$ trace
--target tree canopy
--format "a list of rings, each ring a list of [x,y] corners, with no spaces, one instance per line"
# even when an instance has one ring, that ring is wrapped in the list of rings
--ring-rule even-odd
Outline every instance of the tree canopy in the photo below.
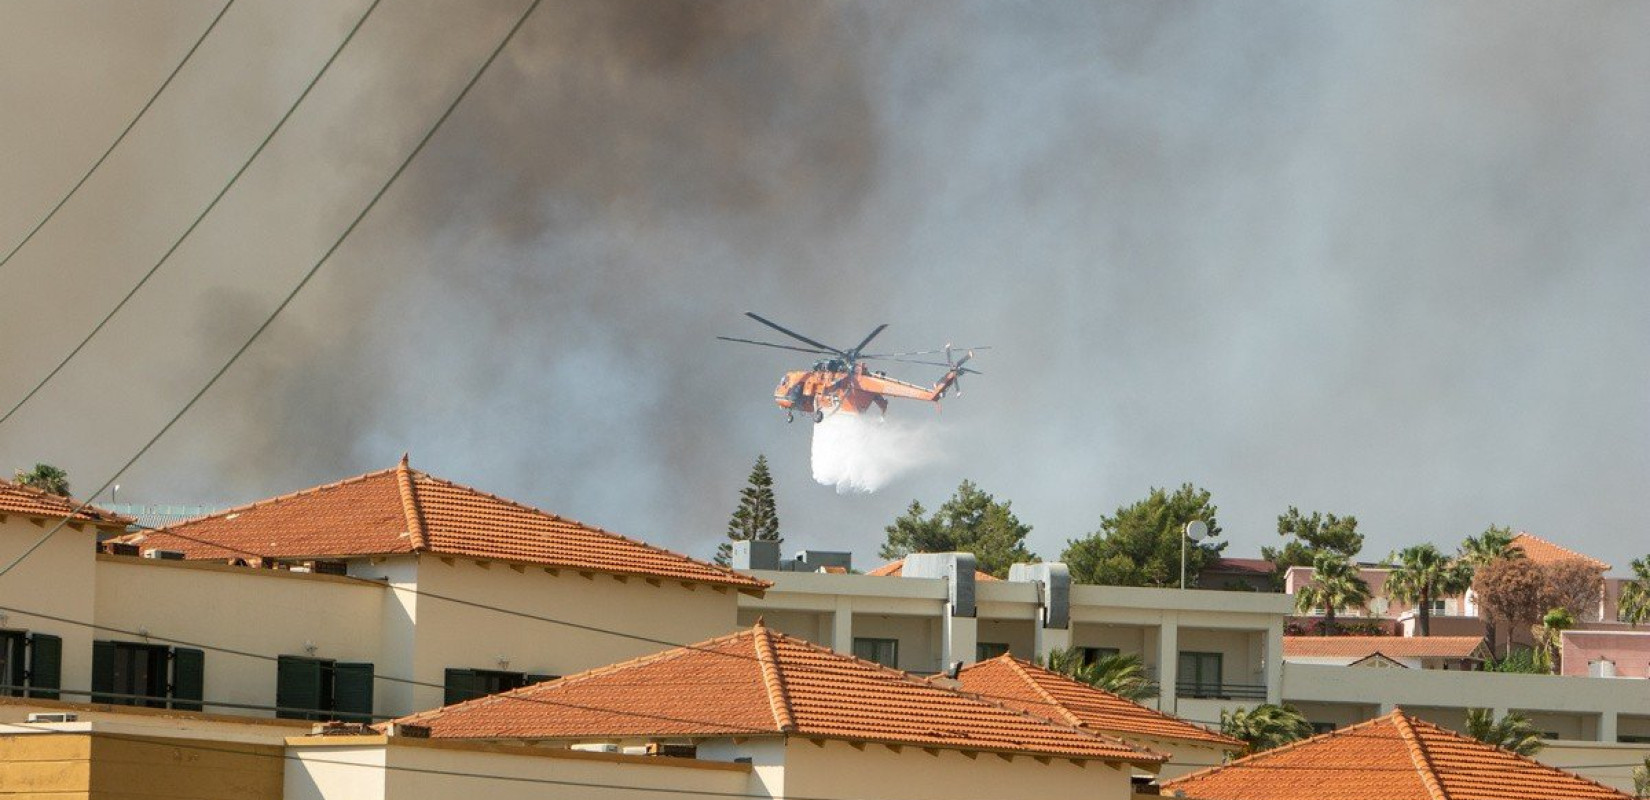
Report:
[[[1650,557],[1632,560],[1631,565],[1635,577],[1623,584],[1619,600],[1620,619],[1634,626],[1650,619]]]
[[[1413,603],[1417,608],[1418,633],[1422,636],[1430,636],[1431,601],[1463,593],[1471,586],[1471,573],[1455,560],[1445,555],[1430,543],[1403,548],[1392,560],[1396,562],[1384,585],[1391,599]]]
[[[1162,488],[1153,488],[1147,497],[1102,518],[1100,529],[1080,539],[1070,540],[1062,556],[1075,582],[1127,586],[1170,586],[1179,584],[1183,527],[1192,520],[1201,520],[1208,525],[1211,538],[1220,533],[1210,493],[1187,483],[1172,493]],[[1190,543],[1187,553],[1187,575],[1190,586],[1203,567],[1217,559],[1227,543]]]
[[[1313,732],[1311,725],[1299,711],[1288,705],[1260,704],[1251,709],[1240,707],[1233,709],[1223,709],[1220,713],[1220,732],[1224,735],[1243,741],[1249,745],[1249,751],[1253,753],[1269,750],[1288,743],[1310,737]]]
[[[1147,673],[1141,655],[1133,653],[1121,653],[1102,656],[1091,661],[1085,659],[1082,648],[1071,647],[1052,651],[1038,659],[1038,663],[1050,670],[1135,702],[1139,702],[1157,695],[1158,691]]]
[[[1473,738],[1490,745],[1527,757],[1532,757],[1544,747],[1540,729],[1528,718],[1516,711],[1509,712],[1499,720],[1495,720],[1490,709],[1474,708],[1467,711],[1467,734]]]
[[[1323,635],[1332,635],[1336,614],[1343,608],[1361,608],[1371,599],[1371,588],[1348,557],[1334,552],[1320,552],[1313,563],[1314,572],[1313,580],[1296,592],[1297,610],[1303,614],[1321,608],[1325,618],[1320,630]]]
[[[885,559],[899,559],[913,553],[932,552],[968,552],[975,555],[979,571],[1005,578],[1012,563],[1035,561],[1038,557],[1026,548],[1025,540],[1032,527],[1021,522],[1013,513],[1010,500],[999,501],[968,480],[964,480],[951,498],[929,516],[919,501],[914,500],[903,514],[885,528],[886,539],[878,554]]]
[[[70,488],[67,471],[49,464],[37,463],[32,470],[17,469],[14,474],[15,482],[48,492],[66,497],[70,495]]]
[[[1290,506],[1285,514],[1278,516],[1277,535],[1290,538],[1282,548],[1265,547],[1261,549],[1263,558],[1274,563],[1279,583],[1290,566],[1312,566],[1320,554],[1332,553],[1349,560],[1355,558],[1362,549],[1364,538],[1357,530],[1357,519],[1352,515],[1340,516],[1332,513],[1312,512],[1310,516],[1303,515],[1296,506]]]
[[[727,530],[727,540],[718,546],[715,563],[726,566],[730,563],[732,548],[731,541],[754,540],[782,542],[772,485],[772,478],[764,455],[759,454],[747,480],[747,486],[741,490],[738,504],[730,519]]]
[[[1528,559],[1499,559],[1478,568],[1474,576],[1473,587],[1482,608],[1496,619],[1503,620],[1514,626],[1535,624],[1549,608],[1544,603],[1546,577],[1541,567]]]

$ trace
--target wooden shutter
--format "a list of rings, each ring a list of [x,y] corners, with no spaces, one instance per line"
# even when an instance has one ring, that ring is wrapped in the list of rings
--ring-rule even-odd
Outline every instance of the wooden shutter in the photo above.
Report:
[[[449,668],[445,672],[443,705],[451,705],[481,696],[483,692],[480,686],[480,679],[475,670]]]
[[[334,665],[334,683],[333,704],[337,719],[353,722],[370,722],[373,710],[374,694],[374,666],[370,663],[349,663],[339,662]]]
[[[25,687],[27,682],[28,666],[26,658],[27,634],[19,631],[8,631],[3,634],[0,645],[6,649],[6,674],[0,677],[7,686],[1,693],[7,696],[20,697],[25,696]]]
[[[202,707],[204,676],[204,652],[197,649],[176,647],[171,649],[172,681],[170,689],[171,708],[177,710],[201,711]]]
[[[321,710],[321,662],[311,658],[281,655],[277,661],[276,717],[314,720],[322,718],[317,712]]]
[[[110,641],[93,641],[92,664],[91,703],[121,703],[130,704],[130,700],[113,698],[115,662],[116,654],[115,644]]]
[[[30,635],[29,656],[28,696],[36,698],[59,700],[59,694],[57,690],[61,688],[61,668],[62,640],[58,636],[40,633],[35,633]]]

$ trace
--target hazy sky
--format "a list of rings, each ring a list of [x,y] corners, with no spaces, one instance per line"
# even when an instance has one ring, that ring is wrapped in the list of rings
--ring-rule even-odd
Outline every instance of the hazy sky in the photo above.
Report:
[[[1192,482],[1213,491],[1234,556],[1276,542],[1275,517],[1289,505],[1358,515],[1373,558],[1422,539],[1450,546],[1494,521],[1525,529],[1617,564],[1650,551],[1642,510],[1650,472],[1650,6],[1642,3],[817,2],[549,0],[428,150],[275,327],[184,422],[122,480],[122,502],[240,503],[392,465],[404,450],[429,472],[697,555],[712,553],[756,453],[771,458],[787,548],[851,549],[869,566],[884,525],[914,497],[936,506],[966,477],[1013,503],[1045,558],[1154,486]],[[359,209],[511,22],[524,1],[386,0],[271,148],[108,331],[0,433],[0,467],[56,462],[85,490],[97,486],[200,386]],[[140,277],[239,166],[366,7],[364,0],[241,0],[100,174],[0,275],[0,404],[9,407]],[[106,146],[217,11],[215,0],[144,3],[13,0],[0,5],[0,253],[9,249]],[[810,480],[808,425],[786,425],[770,394],[781,372],[808,360],[712,340],[760,333],[747,308],[846,346],[883,321],[887,348],[991,343],[966,391],[940,413],[939,460],[873,496],[840,496]],[[931,420],[932,409],[903,403],[889,413]]]

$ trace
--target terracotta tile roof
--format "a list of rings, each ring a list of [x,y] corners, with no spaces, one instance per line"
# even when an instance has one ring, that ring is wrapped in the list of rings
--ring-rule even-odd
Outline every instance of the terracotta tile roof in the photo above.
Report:
[[[1138,736],[1212,744],[1234,750],[1245,749],[1244,743],[1130,701],[1027,661],[1005,655],[965,666],[956,677],[964,690],[991,698],[1008,706],[1080,728],[1097,731],[1127,739]]]
[[[1162,783],[1162,794],[1207,800],[1531,800],[1627,800],[1627,795],[1581,777],[1499,749],[1399,712]]]
[[[1116,738],[1067,726],[778,633],[758,622],[753,628],[735,634],[397,720],[427,726],[435,738],[571,740],[620,737],[778,735],[1119,762],[1155,767],[1164,757],[1134,749]]]
[[[250,555],[287,559],[400,554],[416,552],[497,560],[618,574],[650,576],[747,589],[764,589],[771,583],[412,470],[405,459],[395,467],[235,508],[154,531],[121,537],[125,542],[183,552],[188,559],[228,559]]]
[[[1606,571],[1611,569],[1611,565],[1597,559],[1581,554],[1525,532],[1519,532],[1512,540],[1511,544],[1523,550],[1527,558],[1534,562],[1543,564],[1572,559],[1580,559]]]
[[[0,514],[17,514],[32,517],[61,519],[72,514],[74,520],[100,525],[124,527],[132,522],[130,518],[90,505],[76,512],[80,503],[68,497],[54,494],[29,486],[0,479]]]
[[[1488,654],[1481,651],[1485,646],[1483,637],[1451,636],[1402,637],[1398,636],[1305,636],[1283,636],[1283,652],[1285,657],[1322,658],[1363,658],[1378,652],[1392,659],[1409,658],[1482,658]]]
[[[905,560],[901,559],[881,566],[864,574],[872,576],[890,576],[899,577],[903,575]],[[994,582],[1002,580],[982,571],[975,570],[976,581]]]

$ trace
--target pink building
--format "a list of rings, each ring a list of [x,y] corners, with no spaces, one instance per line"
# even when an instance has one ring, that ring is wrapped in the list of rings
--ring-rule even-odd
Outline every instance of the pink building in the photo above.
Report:
[[[1606,630],[1568,630],[1561,633],[1562,675],[1632,678],[1644,679],[1650,676],[1650,631]]]

